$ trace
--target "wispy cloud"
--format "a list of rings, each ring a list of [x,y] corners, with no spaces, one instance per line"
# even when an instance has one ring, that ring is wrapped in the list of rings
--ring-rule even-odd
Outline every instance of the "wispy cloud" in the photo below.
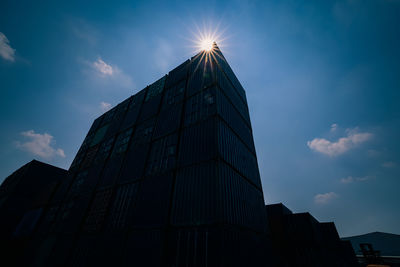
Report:
[[[389,162],[384,162],[382,165],[382,167],[387,168],[392,168],[396,166],[397,165],[396,163],[392,161],[387,161]]]
[[[108,76],[112,76],[114,71],[112,66],[106,63],[100,58],[98,58],[97,61],[93,62],[92,67],[101,75]]]
[[[339,197],[339,195],[333,192],[328,192],[330,193],[319,194],[315,195],[314,198],[314,202],[317,204],[321,205],[329,203],[333,200]]]
[[[0,56],[4,59],[13,62],[15,61],[15,49],[14,49],[10,46],[8,38],[1,32],[0,33]]]
[[[340,179],[340,182],[344,184],[347,184],[357,182],[362,182],[375,178],[374,176],[368,176],[358,177],[348,176],[348,177]]]
[[[53,136],[47,133],[41,134],[37,133],[33,130],[28,130],[30,131],[21,132],[21,135],[27,139],[28,141],[22,143],[18,141],[16,143],[16,147],[22,150],[27,151],[35,155],[48,159],[52,158],[56,156],[65,157],[64,150],[59,148],[54,148],[55,141],[53,140]]]
[[[87,61],[85,60],[81,61],[86,68],[82,70],[91,80],[96,81],[101,81],[102,85],[105,82],[110,82],[124,88],[132,88],[133,86],[132,78],[128,75],[123,72],[119,67],[114,64],[109,63],[104,60],[99,56],[96,61]],[[107,85],[107,87],[112,88],[112,87]]]
[[[353,129],[346,129],[347,136],[340,138],[336,141],[330,141],[324,138],[316,138],[311,141],[308,141],[307,144],[310,149],[323,154],[330,156],[336,156],[340,155],[357,146],[369,140],[373,137],[372,133],[365,132],[363,133],[359,133],[357,128]]]
[[[105,102],[101,102],[100,105],[100,109],[101,107],[102,112],[105,112],[111,109],[112,105],[109,103]]]

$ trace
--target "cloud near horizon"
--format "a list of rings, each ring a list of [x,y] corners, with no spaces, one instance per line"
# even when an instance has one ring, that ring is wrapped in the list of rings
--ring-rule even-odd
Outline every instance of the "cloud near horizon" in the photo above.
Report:
[[[4,59],[13,62],[15,61],[15,49],[14,49],[10,46],[8,38],[1,32],[0,33],[0,56]]]
[[[53,136],[47,133],[41,134],[37,133],[33,130],[29,130],[21,133],[21,135],[30,140],[22,143],[18,141],[16,143],[16,147],[22,150],[27,151],[35,155],[46,159],[50,159],[56,156],[60,157],[65,158],[64,150],[59,148],[55,148],[51,145],[56,142],[53,140]]]
[[[368,132],[360,133],[357,132],[357,128],[349,130],[351,129],[346,130],[348,136],[340,138],[336,141],[332,142],[324,138],[315,138],[311,141],[307,141],[307,146],[312,150],[332,157],[340,155],[361,144],[369,140],[373,137],[373,134]]]
[[[314,201],[316,204],[320,204],[320,205],[329,203],[330,202],[334,199],[335,199],[339,197],[338,194],[337,194],[333,192],[328,192],[330,193],[318,194],[314,196]]]

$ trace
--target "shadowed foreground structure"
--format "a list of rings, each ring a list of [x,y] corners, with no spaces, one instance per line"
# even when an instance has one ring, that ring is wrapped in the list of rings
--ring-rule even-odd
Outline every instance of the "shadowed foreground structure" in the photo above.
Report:
[[[271,244],[282,239],[270,229],[265,207],[245,92],[218,47],[214,44],[213,52],[202,52],[179,66],[157,81],[124,101],[95,120],[69,169],[68,174],[58,188],[51,200],[47,212],[36,226],[27,248],[17,264],[28,266],[203,266],[275,266],[281,262],[276,252],[281,247]],[[329,260],[329,265],[319,265],[323,260],[307,266],[342,266],[332,256]],[[337,230],[330,224],[326,234]]]

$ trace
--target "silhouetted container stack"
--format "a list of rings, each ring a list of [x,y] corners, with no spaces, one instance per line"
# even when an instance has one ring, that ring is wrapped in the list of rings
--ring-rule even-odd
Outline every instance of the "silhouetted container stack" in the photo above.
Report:
[[[278,256],[278,266],[330,266],[335,267],[358,266],[357,260],[351,245],[349,246],[348,242],[341,241],[336,230],[334,223],[320,223],[309,213],[293,213],[286,207],[280,203],[266,206],[271,233],[274,254]]]
[[[46,203],[46,210],[30,236],[27,248],[21,254],[21,261],[14,264],[22,266],[151,266],[181,267],[185,266],[351,266],[347,265],[331,265],[343,254],[338,251],[344,247],[339,241],[333,224],[321,224],[308,214],[293,214],[282,205],[267,206],[266,212],[245,92],[218,47],[214,45],[213,52],[202,52],[179,66],[155,82],[124,101],[94,121],[66,175],[51,198],[38,199],[38,203]],[[26,215],[31,221],[38,216],[33,212]],[[349,258],[355,253],[345,249]]]
[[[51,211],[42,222],[42,233],[35,238],[41,241],[35,250],[34,259],[40,265],[100,265],[107,262],[125,265],[154,266],[242,266],[251,262],[261,264],[260,257],[266,252],[261,250],[267,241],[267,224],[262,191],[245,93],[216,45],[213,55],[203,52],[185,62],[157,81],[123,102],[94,121],[70,168],[68,177],[60,187],[51,205]]]
[[[35,160],[33,160],[20,168],[4,180],[0,187],[0,258],[3,265],[11,266],[18,263],[27,244],[37,229],[38,224],[48,210],[50,201],[56,189],[64,178],[66,177],[67,171]]]

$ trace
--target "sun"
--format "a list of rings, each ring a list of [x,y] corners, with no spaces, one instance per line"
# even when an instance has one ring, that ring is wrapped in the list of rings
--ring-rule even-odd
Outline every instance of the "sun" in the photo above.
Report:
[[[199,46],[202,51],[211,52],[213,48],[214,44],[214,40],[211,38],[204,38],[199,40]]]
[[[192,38],[190,39],[192,51],[197,53],[193,58],[197,64],[195,67],[196,71],[201,65],[204,68],[209,67],[213,68],[214,64],[220,60],[224,60],[224,59],[220,51],[221,46],[225,47],[227,37],[224,35],[225,30],[220,30],[220,24],[211,24],[207,27],[204,23],[202,30],[196,25],[192,28],[195,30],[191,30]]]
[[[209,25],[203,23],[203,27],[201,28],[196,25],[192,28],[195,30],[191,30],[192,34],[192,39],[190,40],[193,44],[192,46],[196,52],[205,52],[205,54],[212,54],[217,48],[217,44],[219,48],[224,45],[226,38],[224,35],[225,30],[220,30],[220,23],[213,24],[209,23]]]

